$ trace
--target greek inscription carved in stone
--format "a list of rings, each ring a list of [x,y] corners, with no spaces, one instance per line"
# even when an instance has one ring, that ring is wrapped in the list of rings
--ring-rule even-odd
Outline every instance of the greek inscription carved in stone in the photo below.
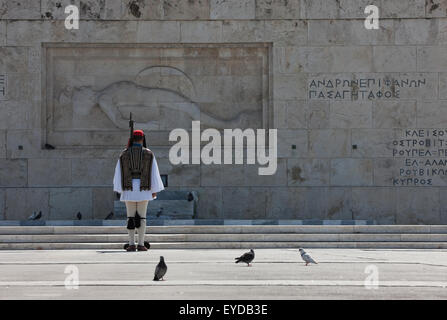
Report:
[[[407,88],[419,88],[426,85],[426,78],[412,78],[406,77],[400,78],[378,77],[353,79],[343,78],[323,78],[317,77],[309,80],[308,94],[308,98],[312,100],[366,100],[401,99],[401,93],[400,89]]]
[[[396,158],[402,158],[402,163],[400,168],[398,168],[397,176],[392,178],[392,184],[395,186],[430,186],[435,185],[435,182],[440,179],[443,185],[447,180],[447,130],[443,129],[408,129],[403,131],[403,137],[393,141],[392,155]]]

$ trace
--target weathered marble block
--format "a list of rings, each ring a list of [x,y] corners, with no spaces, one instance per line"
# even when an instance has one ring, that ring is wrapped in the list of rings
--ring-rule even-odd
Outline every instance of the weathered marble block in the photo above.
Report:
[[[356,18],[360,18],[364,19],[365,15],[364,11],[367,5],[373,4],[368,0],[341,0],[338,2],[339,6],[339,17],[342,19]]]
[[[309,157],[326,157],[346,157],[351,155],[350,135],[350,131],[347,129],[313,129],[309,131]]]
[[[419,101],[417,107],[417,122],[419,127],[426,128],[446,128],[447,115],[445,111],[447,110],[447,101],[429,101],[425,102]]]
[[[211,0],[199,0],[177,1],[166,1],[159,1],[162,2],[162,7],[163,19],[168,20],[208,20],[210,17],[210,4]]]
[[[365,15],[363,11],[366,6],[362,8],[361,19],[350,20],[338,19],[326,19],[308,20],[308,27],[309,32],[308,37],[308,43],[311,45],[323,46],[342,45],[382,45],[390,45],[394,44],[394,24],[393,20],[380,20],[379,29],[372,32],[364,27],[364,19]]]
[[[0,69],[2,73],[26,73],[28,66],[28,48],[24,47],[0,47]],[[2,25],[0,22],[0,28]],[[1,28],[0,30],[0,36],[1,34]]]
[[[128,1],[126,2],[120,1],[119,8],[117,4],[109,4],[110,1],[107,1],[106,14],[116,19],[135,20],[157,20],[164,19],[163,9],[163,5],[165,1],[153,1],[140,0],[136,1]],[[114,2],[119,0],[113,0]]]
[[[416,101],[406,100],[401,101],[375,101],[373,104],[373,124],[374,128],[411,128],[416,126]]]
[[[246,188],[235,187],[223,188],[223,206],[222,208],[224,219],[262,219],[266,217],[266,205],[269,194],[268,188],[262,187],[254,187]]]
[[[116,200],[116,196],[114,192],[112,187],[106,187],[102,188],[92,188],[92,211],[93,219],[97,219],[101,220],[106,218],[108,214],[114,210],[114,200]]]
[[[343,158],[339,159],[331,159],[331,172],[330,181],[331,185],[336,186],[371,186],[373,183],[373,161],[369,159],[362,159]]]
[[[278,130],[277,135],[278,133],[278,148],[277,152],[279,157],[284,158],[291,158],[306,157],[308,153],[308,134],[307,130]]]
[[[395,43],[398,45],[424,45],[437,44],[439,39],[439,25],[440,19],[402,19],[397,21],[396,20],[395,34]]]
[[[218,187],[207,187],[190,189],[198,193],[198,200],[196,204],[196,210],[195,219],[223,219],[222,203],[223,201],[222,188]]]
[[[374,178],[373,176],[375,186],[393,186],[393,179],[398,178],[399,176],[399,170],[402,166],[402,160],[400,159],[388,157],[389,158],[378,158],[374,159]]]
[[[256,0],[256,19],[300,19],[300,0]]]
[[[301,18],[308,19],[333,19],[338,17],[339,7],[339,1],[333,0],[302,0],[301,3]]]
[[[421,18],[425,17],[425,0],[408,0],[404,1],[400,0],[388,0],[382,1],[381,10],[381,18]]]
[[[79,211],[82,215],[82,219],[93,219],[92,208],[92,190],[89,188],[51,188],[49,196],[49,217],[46,217],[47,220],[77,220],[77,214]]]
[[[0,220],[5,220],[5,207],[6,193],[5,189],[0,189]]]
[[[70,159],[28,159],[28,185],[32,187],[43,186],[49,187],[56,186],[67,186],[71,185],[72,179],[70,174],[71,170],[71,163]]]
[[[250,20],[246,21],[235,20],[223,21],[222,26],[222,42],[261,42],[265,40],[265,25],[264,21]]]
[[[329,185],[330,167],[330,161],[327,159],[288,159],[287,163],[288,179],[288,186],[325,186]]]
[[[374,46],[373,51],[373,62],[374,70],[378,72],[409,72],[416,71],[416,47],[398,46]]]
[[[138,42],[176,42],[180,42],[180,22],[174,21],[139,21],[137,29],[137,36],[136,38]]]
[[[445,188],[440,188],[440,224],[447,224],[447,193],[446,195],[447,189]]]
[[[5,220],[27,220],[29,216],[35,212],[42,211],[42,219],[48,220],[50,216],[49,196],[50,194],[49,190],[45,188],[6,188],[6,197]]]
[[[445,47],[437,46],[422,46],[417,48],[417,56],[418,58],[417,63],[418,67],[418,71],[425,72],[443,72],[447,71],[447,61],[445,58]]]
[[[330,103],[330,128],[372,128],[372,102],[353,102],[339,101],[335,101]]]
[[[6,44],[6,21],[0,21],[0,45],[2,46]]]
[[[439,98],[442,99],[447,99],[447,73],[439,73]]]
[[[301,46],[306,45],[308,36],[308,25],[307,21],[301,20],[265,20],[265,41],[271,41],[275,43],[275,46]]]
[[[274,79],[274,93],[273,91],[274,98],[279,99],[295,100],[304,99],[307,97],[307,93],[306,89],[307,79],[306,75],[302,73],[291,75],[279,74],[275,74]]]
[[[71,180],[73,185],[78,186],[87,186],[91,185],[98,186],[110,186],[113,181],[113,177],[118,157],[115,159],[72,159],[71,164]]]
[[[328,189],[327,202],[328,200],[327,209],[327,218],[330,219],[353,220],[352,205],[352,201],[351,188],[347,187],[348,188],[342,187],[332,187]]]
[[[220,42],[222,38],[222,21],[181,21],[180,24],[180,37],[182,42]]]
[[[279,101],[276,103],[277,109],[276,114],[278,115],[276,128],[300,129],[313,128],[323,128],[328,127],[329,117],[329,103],[324,101],[311,101],[299,100],[297,101]]]
[[[65,8],[70,5],[75,5],[79,9],[80,7],[81,0],[41,0],[41,18],[49,20],[65,20],[67,16],[65,13]]]
[[[383,157],[389,157],[393,155],[393,141],[397,138],[395,130],[391,129],[352,129],[351,135],[352,151],[352,157],[366,157],[370,158]]]
[[[40,2],[33,0],[0,0],[0,19],[29,19],[27,20],[36,19],[41,19],[40,10]]]
[[[255,19],[255,0],[210,0],[210,19]]]
[[[0,159],[5,158],[6,158],[6,131],[2,130],[0,132]]]
[[[431,1],[426,1],[426,17],[446,17],[447,15],[447,1],[443,0],[429,0]]]
[[[354,219],[368,219],[372,216],[374,216],[378,223],[385,224],[395,224],[395,217],[397,209],[397,193],[395,188],[366,187],[368,188],[352,188],[352,208]]]
[[[5,187],[25,187],[27,184],[27,161],[22,159],[20,160],[0,159],[0,186]]]
[[[424,188],[412,187],[407,188],[398,188],[397,193],[397,205],[396,224],[438,224],[440,220],[440,196],[439,189],[428,187]],[[424,212],[424,215],[419,213]]]
[[[306,188],[288,187],[282,188],[271,188],[267,194],[266,207],[266,218],[271,219],[300,219],[304,215],[306,203],[305,200],[306,193],[305,192]]]
[[[373,69],[373,59],[372,48],[365,46],[327,46],[325,47],[304,47],[299,49],[301,58],[299,62],[303,67],[304,71],[312,73],[324,73],[331,72],[335,73],[348,72],[371,72]]]

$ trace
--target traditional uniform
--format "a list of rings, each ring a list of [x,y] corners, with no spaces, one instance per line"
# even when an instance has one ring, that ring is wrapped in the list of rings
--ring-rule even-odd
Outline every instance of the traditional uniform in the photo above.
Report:
[[[125,202],[127,211],[127,226],[129,237],[129,242],[128,251],[135,251],[135,228],[138,232],[138,251],[145,251],[144,240],[146,229],[146,215],[148,202],[157,198],[151,195],[157,193],[165,189],[160,176],[156,159],[152,151],[146,148],[145,138],[143,145],[135,143],[130,140],[127,147],[121,154],[116,164],[114,179],[114,191],[121,194],[120,201]],[[142,130],[135,130],[133,133],[133,140],[139,140],[145,136]]]

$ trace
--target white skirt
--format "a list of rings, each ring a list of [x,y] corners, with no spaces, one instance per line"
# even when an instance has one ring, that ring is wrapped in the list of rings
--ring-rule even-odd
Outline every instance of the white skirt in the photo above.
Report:
[[[145,191],[140,191],[140,179],[132,179],[132,181],[133,191],[123,191],[121,194],[120,201],[133,201],[137,202],[146,200],[150,201],[156,199],[156,197],[152,197],[152,193],[156,193],[151,191],[153,190],[148,191],[144,190]]]

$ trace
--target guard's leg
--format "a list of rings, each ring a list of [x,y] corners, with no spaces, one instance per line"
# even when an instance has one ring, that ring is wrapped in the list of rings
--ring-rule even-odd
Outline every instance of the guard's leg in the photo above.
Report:
[[[137,202],[127,201],[124,203],[126,204],[127,214],[127,227],[129,238],[129,248],[134,251],[135,249],[135,216],[137,209]]]
[[[145,248],[144,246],[144,242],[146,230],[146,217],[147,211],[148,201],[142,201],[137,203],[137,211],[141,218],[141,222],[140,227],[136,230],[138,230],[138,245],[139,249],[143,247]]]

